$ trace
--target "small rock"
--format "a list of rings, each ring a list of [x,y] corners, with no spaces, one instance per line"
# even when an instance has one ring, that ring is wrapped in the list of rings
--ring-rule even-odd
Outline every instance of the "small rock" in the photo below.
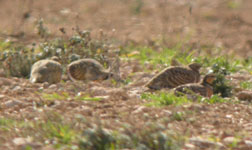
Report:
[[[252,147],[252,141],[248,140],[246,140],[244,141],[247,146]]]
[[[55,84],[50,85],[48,88],[51,89],[56,89],[57,87],[57,85]]]
[[[168,110],[164,110],[162,111],[163,113],[164,114],[168,116],[172,114],[172,112]]]
[[[7,86],[12,84],[12,81],[11,80],[6,78],[0,77],[0,86],[5,86],[3,85]]]
[[[191,149],[195,149],[195,146],[191,144],[187,143],[186,145],[185,143],[185,147]]]
[[[20,91],[22,88],[19,86],[15,86],[13,89],[13,91]]]
[[[236,138],[234,137],[227,137],[223,139],[223,142],[227,144],[231,144],[236,141]]]
[[[40,91],[43,91],[44,89],[45,88],[41,87],[37,89]]]
[[[32,142],[32,138],[30,137],[25,138],[17,137],[19,138],[14,138],[13,141],[14,144],[17,145],[21,145]]]
[[[218,142],[214,142],[202,139],[201,138],[193,137],[194,138],[190,138],[190,143],[194,144],[194,145],[199,147],[202,148],[211,148],[209,147],[214,148],[218,147],[220,148],[224,148],[224,145],[223,144]]]
[[[125,100],[129,99],[129,96],[126,90],[122,89],[117,89],[113,90],[115,89],[111,90],[110,89],[109,94],[110,95],[109,99],[116,100]]]
[[[10,100],[6,102],[5,101],[4,106],[8,108],[13,107],[17,105],[23,104],[21,103],[23,102],[16,100]]]
[[[145,112],[146,111],[146,107],[145,106],[141,106],[139,107],[131,113],[136,114],[141,112]]]
[[[4,95],[0,95],[0,100],[1,100],[7,96]]]

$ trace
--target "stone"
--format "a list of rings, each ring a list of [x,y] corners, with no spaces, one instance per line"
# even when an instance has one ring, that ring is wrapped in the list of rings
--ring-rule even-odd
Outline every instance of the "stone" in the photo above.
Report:
[[[196,137],[190,138],[190,143],[194,144],[194,145],[199,147],[203,149],[204,148],[224,148],[224,145],[222,143],[209,141],[207,140]]]
[[[227,144],[231,144],[236,141],[236,138],[234,137],[227,137],[223,139],[223,142]]]

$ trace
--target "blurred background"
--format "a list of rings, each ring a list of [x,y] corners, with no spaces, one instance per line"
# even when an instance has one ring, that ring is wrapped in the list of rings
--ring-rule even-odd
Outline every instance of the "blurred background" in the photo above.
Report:
[[[122,44],[139,44],[152,45],[156,40],[171,48],[179,42],[183,42],[184,45],[193,49],[200,49],[204,48],[211,53],[213,47],[219,47],[223,49],[223,53],[232,54],[243,57],[252,56],[252,0],[157,0],[65,0],[13,0],[9,1],[5,0],[0,0],[0,16],[1,20],[0,27],[0,39],[6,39],[7,36],[10,40],[27,43],[38,42],[40,39],[36,30],[39,23],[43,18],[43,24],[50,34],[50,38],[61,36],[71,36],[73,33],[73,29],[79,28],[82,30],[87,30],[91,31],[93,37],[98,37],[101,30],[110,38]]]

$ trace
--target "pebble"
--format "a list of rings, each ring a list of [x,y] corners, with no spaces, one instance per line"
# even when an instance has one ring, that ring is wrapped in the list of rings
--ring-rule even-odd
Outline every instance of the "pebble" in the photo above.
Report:
[[[27,143],[32,142],[32,138],[30,137],[25,138],[17,137],[19,138],[14,138],[13,141],[14,144],[17,145],[22,145]]]
[[[247,146],[252,147],[252,141],[248,140],[246,140],[244,141]]]
[[[7,96],[4,95],[0,95],[0,100],[1,100]]]
[[[224,148],[224,145],[223,144],[218,142],[214,142],[210,141],[195,137],[189,139],[190,143],[194,144],[194,145],[199,147],[202,148],[211,148],[209,147],[214,148],[218,148],[216,147],[220,148]]]
[[[5,101],[4,106],[8,108],[13,107],[17,105],[23,104],[22,103],[22,102],[18,100],[10,100],[6,102]]]
[[[136,114],[141,112],[145,112],[147,108],[144,106],[139,106],[139,107],[131,113]]]
[[[227,144],[231,144],[236,141],[236,138],[234,137],[227,137],[223,139],[223,142]]]
[[[19,86],[15,86],[13,89],[13,91],[20,91],[22,88]]]
[[[51,89],[56,89],[57,87],[57,85],[55,84],[50,85],[48,88]]]
[[[0,77],[0,85],[3,86],[7,86],[12,84],[14,82],[12,81],[11,80],[6,78]]]
[[[185,147],[191,149],[195,149],[195,146],[192,144],[187,143],[186,145],[185,143]]]

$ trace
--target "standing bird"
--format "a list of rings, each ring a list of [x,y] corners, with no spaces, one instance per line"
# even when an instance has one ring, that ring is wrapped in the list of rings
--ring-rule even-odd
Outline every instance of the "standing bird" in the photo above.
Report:
[[[192,63],[188,65],[188,67],[175,66],[169,67],[165,69],[152,78],[145,86],[146,86],[151,89],[158,90],[162,89],[163,88],[174,88],[180,85],[190,83],[196,83],[200,81],[200,75],[199,70],[201,67],[201,65],[197,63]]]
[[[50,84],[52,84],[57,83],[61,81],[62,71],[63,73],[62,68],[60,63],[55,60],[57,60],[59,59],[55,56],[50,59],[40,60],[33,64],[32,69],[31,67],[30,81],[33,83],[40,83],[47,82]]]
[[[211,73],[211,74],[206,75],[201,83],[193,83],[181,85],[176,88],[175,89],[174,91],[177,96],[181,95],[181,93],[188,94],[192,94],[192,92],[193,92],[205,97],[211,97],[213,94],[213,89],[212,85],[214,80],[216,79],[216,75]]]
[[[97,61],[93,59],[81,59],[76,61],[75,61],[71,63],[67,66],[67,72],[70,79],[74,81],[77,80],[88,81],[88,80],[92,81],[97,80],[105,80],[112,76],[112,73],[111,73],[107,70]]]

